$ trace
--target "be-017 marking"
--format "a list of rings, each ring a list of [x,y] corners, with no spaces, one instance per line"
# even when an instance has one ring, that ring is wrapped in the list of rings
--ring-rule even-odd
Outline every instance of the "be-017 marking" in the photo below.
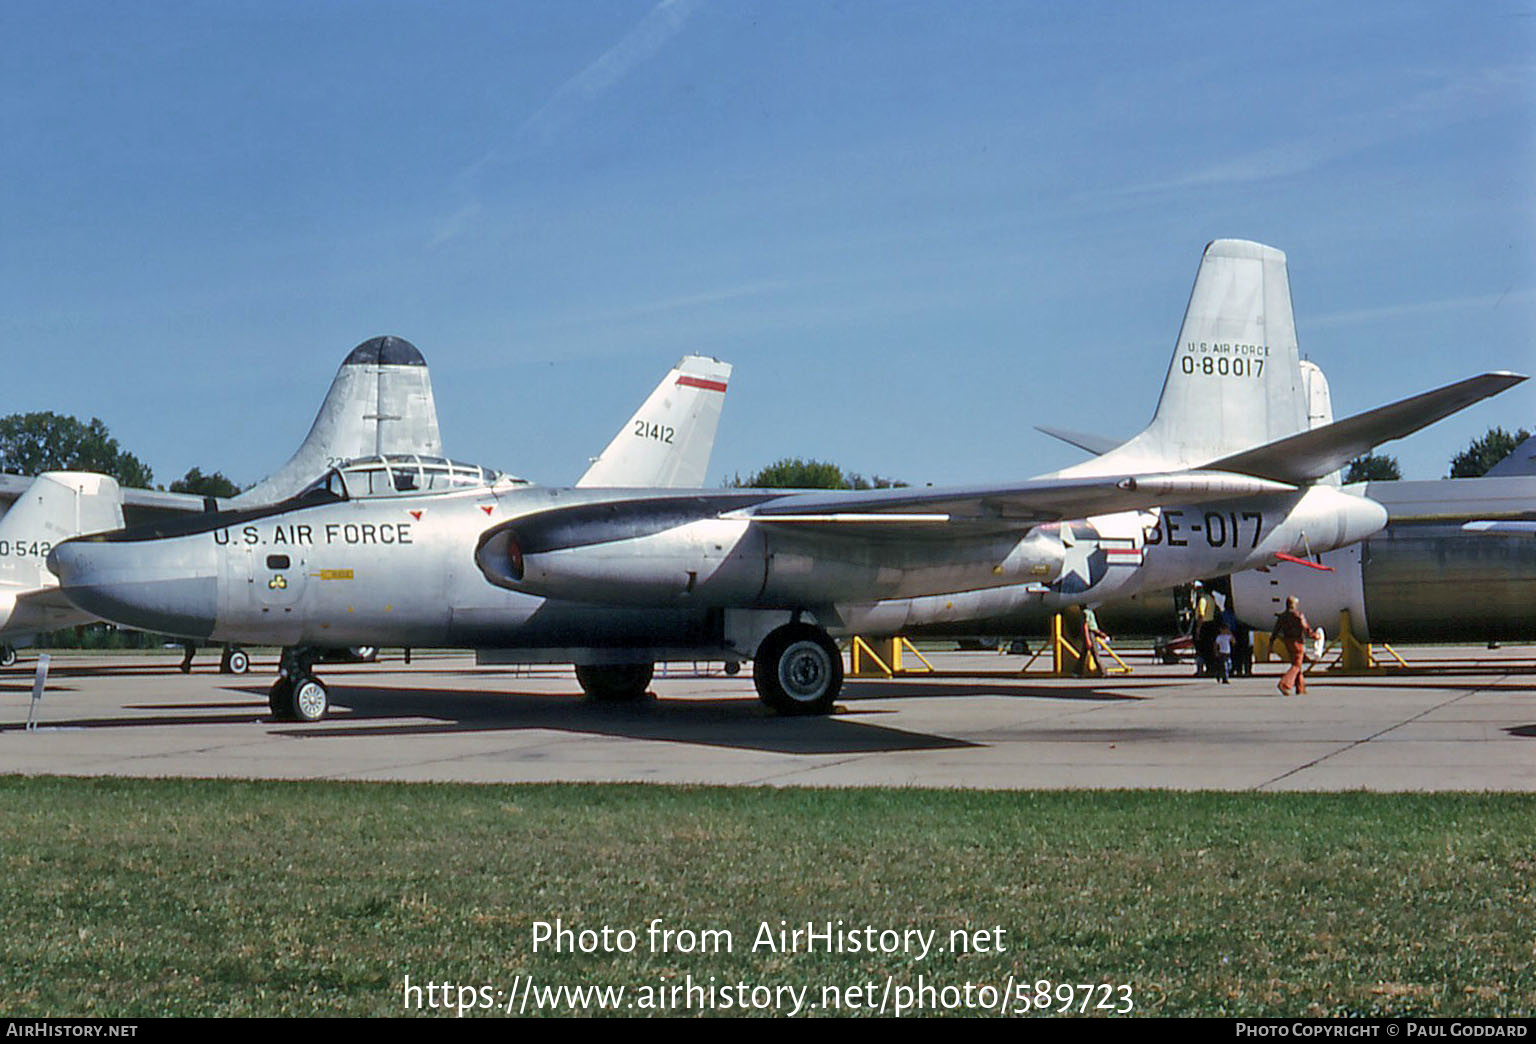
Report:
[[[1210,547],[1226,547],[1241,548],[1246,541],[1249,549],[1256,548],[1264,526],[1262,512],[1205,512],[1199,522],[1185,522],[1186,511],[1164,509],[1158,523],[1144,528],[1144,542],[1148,547],[1163,544],[1173,547],[1189,546],[1188,533],[1202,534]]]

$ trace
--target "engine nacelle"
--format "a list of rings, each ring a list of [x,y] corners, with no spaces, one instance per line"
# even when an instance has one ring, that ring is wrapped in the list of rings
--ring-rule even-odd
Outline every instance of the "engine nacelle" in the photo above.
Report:
[[[1321,554],[1320,564],[1332,569],[1325,571],[1297,563],[1282,561],[1264,570],[1250,570],[1232,574],[1230,581],[1234,612],[1242,622],[1259,631],[1268,632],[1285,608],[1287,596],[1298,597],[1303,612],[1313,626],[1322,626],[1329,637],[1337,637],[1341,611],[1349,610],[1352,631],[1357,639],[1368,640],[1368,625],[1361,565],[1363,550],[1360,543]]]
[[[1064,552],[1061,539],[1046,526],[1023,535],[990,529],[966,534],[949,529],[874,522],[783,523],[739,517],[699,516],[699,507],[660,502],[647,514],[609,512],[606,505],[560,510],[522,517],[491,529],[482,536],[474,558],[485,577],[498,586],[545,597],[612,605],[796,608],[846,601],[869,601],[1055,580],[1061,573]]]

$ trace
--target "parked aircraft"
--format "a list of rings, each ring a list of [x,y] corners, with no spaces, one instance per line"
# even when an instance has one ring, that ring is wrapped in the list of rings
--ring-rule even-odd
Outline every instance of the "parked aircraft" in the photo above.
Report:
[[[846,632],[843,606],[1027,582],[1044,584],[1075,600],[1105,581],[1122,594],[1347,544],[1379,529],[1386,516],[1380,505],[1317,483],[1342,462],[1521,380],[1510,374],[1487,374],[1298,435],[1294,332],[1222,319],[1230,296],[1289,302],[1278,250],[1225,240],[1209,248],[1153,423],[1141,436],[1087,466],[1035,480],[971,487],[832,492],[549,489],[501,481],[438,493],[380,487],[338,468],[285,504],[67,541],[48,560],[75,604],[125,624],[203,638],[284,644],[282,673],[269,694],[274,712],[313,721],[327,712],[328,690],[311,672],[316,648],[363,642],[474,647],[484,662],[576,662],[582,686],[595,696],[626,697],[645,692],[655,660],[754,659],[754,682],[763,701],[785,713],[825,713],[840,690],[843,669],[832,635]]]
[[[15,646],[28,644],[38,633],[94,621],[95,617],[78,609],[58,592],[58,581],[44,564],[53,546],[76,535],[122,528],[123,517],[117,481],[99,474],[57,471],[43,473],[32,480],[0,521],[0,639],[0,666],[11,666],[16,660]]]
[[[42,564],[52,546],[71,536],[123,527],[125,504],[152,528],[168,520],[220,509],[259,507],[290,497],[332,467],[352,461],[351,474],[386,483],[416,481],[422,491],[480,483],[495,474],[444,459],[427,363],[413,344],[399,337],[383,336],[360,343],[342,363],[301,446],[277,472],[236,497],[223,500],[152,490],[120,489],[113,479],[81,473],[53,473],[53,481],[8,479],[30,483],[16,505],[0,521],[0,570],[19,569],[14,558],[38,547],[34,565],[43,578],[23,577],[18,590],[47,587],[26,599],[12,625],[0,624],[0,635],[31,636],[41,631],[95,621],[56,592],[57,580]],[[693,485],[703,480],[712,450],[732,365],[707,356],[689,355],[678,361],[577,483],[581,486],[625,485],[646,486]],[[226,644],[221,669],[244,674],[250,659],[240,647]],[[79,514],[72,497],[91,505],[86,528],[72,528],[67,520]],[[0,665],[15,662],[14,648],[0,644]],[[48,506],[20,510],[46,494]],[[377,641],[362,641],[352,648],[376,648]],[[66,481],[79,488],[71,496],[61,484]],[[7,540],[7,525],[18,533]],[[1,586],[10,578],[0,571]]]
[[[1389,514],[1385,528],[1359,544],[1318,555],[1315,568],[1282,561],[1264,572],[1250,571],[1231,576],[1234,612],[1248,625],[1268,631],[1289,595],[1298,596],[1309,621],[1336,635],[1343,610],[1349,610],[1350,631],[1359,641],[1536,641],[1536,476],[1501,475],[1462,479],[1369,482],[1364,485],[1364,494],[1383,504]]]

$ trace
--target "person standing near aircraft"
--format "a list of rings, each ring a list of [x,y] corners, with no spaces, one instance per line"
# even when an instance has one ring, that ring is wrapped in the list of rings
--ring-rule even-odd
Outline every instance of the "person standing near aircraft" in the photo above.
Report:
[[[1231,671],[1230,661],[1233,645],[1233,634],[1226,624],[1222,623],[1215,639],[1215,663],[1219,683],[1228,684]]]
[[[1282,695],[1290,695],[1293,687],[1298,695],[1306,693],[1303,669],[1305,660],[1307,639],[1312,631],[1300,608],[1297,596],[1288,596],[1285,611],[1277,617],[1271,640],[1278,638],[1282,641],[1291,665],[1277,685]]]
[[[1089,606],[1084,606],[1082,612],[1082,653],[1079,659],[1076,672],[1079,677],[1102,677],[1105,673],[1097,649],[1097,642],[1109,640],[1109,634],[1100,629],[1094,609]]]

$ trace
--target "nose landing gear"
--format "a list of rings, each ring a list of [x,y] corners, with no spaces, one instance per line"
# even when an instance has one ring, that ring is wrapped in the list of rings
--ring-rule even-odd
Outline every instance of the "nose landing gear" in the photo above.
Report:
[[[328,687],[311,673],[311,669],[316,654],[314,650],[299,648],[285,648],[282,654],[278,676],[269,691],[269,705],[275,719],[285,721],[317,722],[325,717],[329,708]]]

